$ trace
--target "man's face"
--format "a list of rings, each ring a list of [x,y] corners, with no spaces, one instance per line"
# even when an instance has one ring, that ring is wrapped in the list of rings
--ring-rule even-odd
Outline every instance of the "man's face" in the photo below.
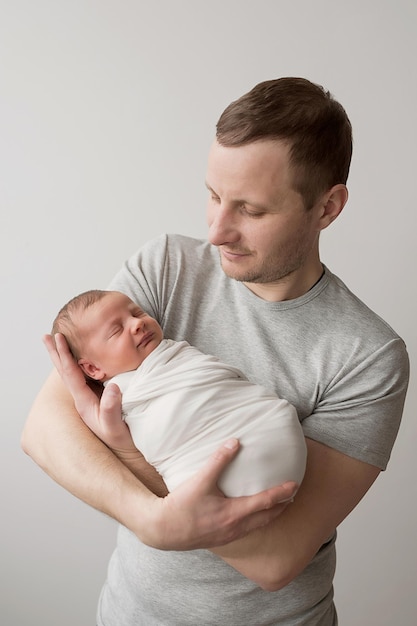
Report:
[[[289,164],[289,149],[286,143],[276,140],[255,142],[241,147],[224,147],[215,141],[210,150],[206,183],[210,194],[208,202],[207,216],[209,228],[209,241],[218,247],[223,270],[230,277],[246,283],[251,290],[261,295],[267,290],[273,291],[276,284],[293,283],[285,297],[296,297],[308,289],[312,283],[303,288],[319,265],[318,252],[318,238],[321,227],[319,219],[320,211],[316,206],[306,212],[301,195],[293,189]]]

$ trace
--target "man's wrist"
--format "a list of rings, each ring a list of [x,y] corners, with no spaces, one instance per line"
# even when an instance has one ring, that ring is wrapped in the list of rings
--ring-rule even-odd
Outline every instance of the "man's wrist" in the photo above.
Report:
[[[112,451],[115,455],[141,482],[145,487],[155,495],[159,497],[164,497],[168,494],[168,490],[162,478],[155,468],[147,462],[143,455],[135,446],[134,448],[124,449],[117,449],[112,448]]]

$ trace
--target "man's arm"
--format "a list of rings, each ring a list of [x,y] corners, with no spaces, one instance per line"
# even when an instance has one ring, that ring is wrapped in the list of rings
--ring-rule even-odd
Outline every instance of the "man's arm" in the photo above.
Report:
[[[218,490],[216,484],[220,474],[237,452],[238,444],[233,442],[217,451],[197,475],[163,498],[157,497],[99,440],[83,422],[75,408],[72,398],[57,373],[53,372],[39,393],[29,414],[22,437],[22,447],[53,479],[77,497],[120,522],[131,530],[146,544],[162,549],[186,550],[225,544],[276,518],[285,507],[280,501],[289,499],[294,491],[292,485],[270,489],[254,496],[227,499]],[[108,405],[105,409],[109,414],[118,409],[120,418],[120,408],[107,396]],[[89,392],[88,387],[78,379],[82,396]],[[68,360],[68,367],[73,367]]]
[[[53,371],[43,386],[34,402],[22,433],[21,444],[24,451],[57,482],[63,485],[69,491],[92,506],[113,517],[118,518],[114,513],[120,506],[121,493],[116,489],[116,476],[120,475],[126,490],[137,490],[145,502],[155,497],[136,478],[132,473],[90,430],[83,422],[76,411],[72,398],[63,384],[57,373]],[[130,507],[134,508],[134,500]]]
[[[265,528],[254,531],[246,537],[222,547],[212,550],[246,577],[253,580],[266,590],[275,591],[285,586],[305,568],[320,548],[331,536],[335,529],[355,507],[368,490],[381,471],[375,467],[347,456],[313,440],[307,438],[308,454],[307,467],[304,479],[293,503],[274,521]]]

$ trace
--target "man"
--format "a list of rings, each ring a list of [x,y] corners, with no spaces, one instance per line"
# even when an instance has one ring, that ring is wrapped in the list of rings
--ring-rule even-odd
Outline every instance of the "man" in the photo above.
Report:
[[[408,360],[404,344],[394,331],[363,304],[320,262],[319,235],[340,214],[347,200],[346,184],[351,156],[351,126],[343,108],[324,89],[303,79],[287,78],[262,83],[227,108],[217,124],[217,135],[210,151],[207,171],[209,243],[178,236],[159,237],[133,256],[112,282],[110,287],[124,292],[160,321],[167,337],[185,340],[239,368],[252,380],[272,389],[296,406],[308,446],[307,472],[293,503],[287,504],[295,492],[291,484],[247,499],[225,499],[214,489],[217,477],[236,452],[236,442],[228,442],[198,475],[165,497],[165,486],[133,449],[122,425],[112,443],[115,455],[84,427],[56,373],[47,381],[31,411],[23,438],[24,449],[57,481],[93,506],[118,519],[122,524],[98,610],[98,626],[217,624],[239,625],[336,626],[333,585],[336,528],[357,504],[387,464],[400,422],[408,379]],[[62,336],[57,338],[57,351],[47,342],[54,361],[88,426],[100,437],[121,401],[116,388],[109,388],[98,403],[68,355]]]

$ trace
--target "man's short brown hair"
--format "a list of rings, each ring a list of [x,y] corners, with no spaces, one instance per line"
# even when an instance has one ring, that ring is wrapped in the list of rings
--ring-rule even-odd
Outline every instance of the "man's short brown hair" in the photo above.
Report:
[[[320,195],[338,183],[346,184],[348,176],[352,152],[352,131],[351,124],[343,107],[324,88],[305,79],[286,77],[261,83],[227,107],[220,117],[216,127],[216,137],[218,142],[225,147],[240,146],[261,140],[275,139],[287,142],[290,148],[290,164],[293,174],[293,188],[301,194],[307,209],[312,208]]]

